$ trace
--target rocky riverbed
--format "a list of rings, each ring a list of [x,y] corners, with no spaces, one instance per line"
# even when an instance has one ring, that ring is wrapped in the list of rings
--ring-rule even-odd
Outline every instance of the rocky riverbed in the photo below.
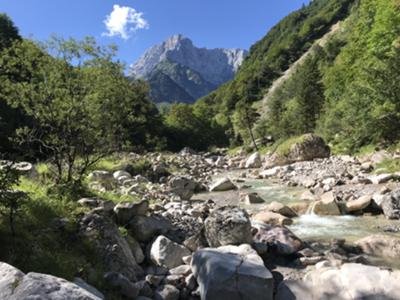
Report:
[[[371,299],[399,299],[400,264],[400,193],[399,174],[376,174],[374,168],[377,161],[391,154],[381,152],[362,158],[346,156],[330,156],[319,140],[311,148],[295,147],[287,162],[270,155],[263,157],[260,153],[228,155],[223,151],[199,154],[187,148],[178,154],[130,154],[132,159],[146,158],[153,162],[146,175],[133,173],[129,165],[115,172],[100,170],[92,172],[88,178],[92,189],[137,196],[141,201],[116,203],[99,199],[80,199],[79,203],[90,210],[80,216],[78,236],[91,245],[96,255],[102,259],[107,289],[112,289],[126,299],[253,299]],[[105,299],[101,292],[80,279],[73,283],[43,274],[25,274],[9,265],[0,264],[0,299],[13,299],[14,294],[20,297],[39,296],[50,292],[61,299],[96,299]],[[38,281],[44,283],[36,288]],[[301,156],[305,150],[308,156]]]

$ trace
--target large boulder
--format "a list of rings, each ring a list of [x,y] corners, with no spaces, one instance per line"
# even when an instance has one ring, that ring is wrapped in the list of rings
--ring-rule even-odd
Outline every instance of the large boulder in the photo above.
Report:
[[[187,177],[181,176],[178,176],[171,178],[169,182],[170,191],[180,197],[181,200],[190,200],[194,193],[196,189],[197,185],[197,183],[191,179]]]
[[[128,227],[129,232],[137,241],[142,242],[148,242],[156,236],[156,235],[165,234],[172,229],[172,225],[167,219],[160,216],[135,216],[129,224]]]
[[[336,267],[321,268],[312,271],[307,274],[303,281],[295,280],[284,281],[279,285],[275,299],[280,300],[310,299],[327,300],[338,300],[371,299],[389,300],[400,299],[400,271],[394,271],[386,269],[381,269],[378,267],[351,263]]]
[[[121,202],[117,204],[114,208],[114,210],[117,220],[120,225],[125,225],[129,223],[135,216],[144,216],[146,215],[149,208],[149,203],[147,200],[143,200],[138,203],[132,202]]]
[[[224,191],[233,190],[237,189],[237,186],[228,178],[222,178],[214,182],[210,187],[210,191],[213,192]]]
[[[370,205],[372,200],[372,196],[370,195],[366,195],[354,200],[348,201],[346,204],[346,211],[349,212],[361,211],[366,208]]]
[[[191,252],[187,248],[172,241],[164,236],[158,236],[151,246],[150,257],[153,263],[159,266],[167,268],[172,269],[179,266],[183,264],[183,257],[191,255]]]
[[[388,219],[400,219],[400,190],[396,190],[384,196],[382,202],[381,201],[381,206],[385,215]]]
[[[312,204],[312,212],[318,215],[328,215],[330,216],[341,215],[341,212],[339,207],[336,201],[336,197],[334,196],[333,192],[329,192],[324,194],[320,197],[320,200]]]
[[[255,152],[247,159],[245,164],[245,168],[260,168],[262,166],[261,157],[259,153],[260,152]]]
[[[33,273],[24,274],[19,270],[8,264],[0,262],[0,299],[5,300],[39,299],[56,299],[85,300],[99,300],[104,299],[104,296],[92,287],[86,284],[91,290],[96,291],[96,293],[91,293],[88,288],[83,288],[73,283],[57,277],[45,274]]]
[[[238,207],[226,206],[215,209],[208,217],[205,221],[205,236],[209,245],[212,247],[217,247],[227,245],[238,245],[246,243],[251,243],[252,238],[251,229],[251,224],[248,213],[245,210]]]
[[[311,161],[317,158],[328,158],[330,155],[330,148],[326,144],[322,138],[314,134],[305,134],[305,135],[295,138],[289,140],[280,145],[277,149],[267,160],[267,166],[271,167],[279,165],[284,165],[296,162],[303,161]]]
[[[302,241],[294,234],[287,228],[282,226],[276,225],[265,224],[261,222],[257,222],[253,221],[252,224],[254,232],[253,240],[255,247],[260,254],[271,253],[281,255],[290,255],[295,253],[301,250],[304,246]]]
[[[88,213],[80,220],[80,235],[90,243],[96,254],[103,262],[105,269],[111,272],[119,272],[130,280],[134,281],[143,275],[143,271],[137,262],[126,239],[121,234],[117,226],[109,217],[92,213]]]
[[[192,264],[192,271],[198,282],[202,300],[219,300],[223,299],[238,300],[273,300],[273,279],[272,275],[264,265],[263,261],[253,249],[248,245],[241,245],[239,246],[226,246],[215,249],[207,248],[199,250],[193,255]]]
[[[374,235],[371,235],[356,241],[356,245],[360,247],[363,251],[365,253],[376,256],[386,257],[400,259],[400,238],[392,236],[389,236],[378,234]]]

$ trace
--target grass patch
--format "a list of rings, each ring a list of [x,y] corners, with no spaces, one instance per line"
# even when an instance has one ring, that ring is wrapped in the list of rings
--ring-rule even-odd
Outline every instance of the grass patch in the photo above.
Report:
[[[302,135],[300,136],[292,137],[280,143],[278,142],[277,141],[276,146],[277,144],[275,152],[279,157],[288,157],[288,156],[290,153],[291,147],[295,144],[300,144],[305,142],[307,138],[307,136],[306,135]]]
[[[375,170],[376,168],[376,173],[380,174],[383,173],[393,173],[400,172],[400,159],[387,159],[383,161],[377,164],[376,163]]]
[[[237,146],[239,147],[236,147],[228,149],[227,153],[232,156],[236,154],[241,150],[244,148],[241,146]]]

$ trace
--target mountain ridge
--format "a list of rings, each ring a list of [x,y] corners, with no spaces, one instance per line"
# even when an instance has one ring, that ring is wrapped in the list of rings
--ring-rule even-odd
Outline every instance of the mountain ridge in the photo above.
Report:
[[[159,94],[152,100],[155,102],[187,102],[191,103],[214,90],[224,83],[232,79],[247,55],[247,51],[240,49],[227,49],[221,48],[209,49],[196,47],[191,40],[180,33],[169,38],[163,42],[150,48],[133,64],[129,68],[128,76],[135,78],[142,78],[149,82],[153,94]],[[156,79],[167,75],[180,88],[171,86],[171,89],[160,86],[161,82]],[[184,90],[190,95],[190,99],[185,99],[175,93],[179,88]],[[168,69],[159,66],[164,64],[170,65]],[[164,75],[157,75],[160,71]],[[186,73],[181,71],[186,69]]]

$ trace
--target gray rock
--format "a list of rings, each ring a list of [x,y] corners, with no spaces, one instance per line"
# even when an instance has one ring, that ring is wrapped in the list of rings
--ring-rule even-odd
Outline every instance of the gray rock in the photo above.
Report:
[[[164,286],[160,286],[156,291],[154,297],[155,300],[178,300],[180,295],[180,294],[179,290],[175,287],[171,285],[162,285]]]
[[[245,210],[238,207],[226,206],[214,210],[205,221],[205,236],[209,245],[212,247],[217,247],[227,245],[238,245],[246,243],[251,243],[252,238],[250,218]]]
[[[181,198],[181,200],[190,200],[194,193],[197,186],[197,183],[191,179],[186,177],[180,176],[176,176],[171,179],[168,184],[170,188],[171,192],[175,194]]]
[[[368,254],[381,257],[386,257],[400,259],[400,238],[394,236],[390,236],[379,234],[368,236],[357,241],[354,243],[358,246],[363,250],[363,252]]]
[[[95,251],[97,255],[103,262],[106,269],[111,272],[117,272],[122,274],[130,280],[134,281],[143,275],[143,270],[137,263],[129,245],[125,238],[121,234],[116,224],[108,217],[93,213],[89,213],[84,216],[80,222],[80,236],[84,239],[88,241]]]
[[[94,287],[85,282],[82,278],[74,278],[74,279],[73,283],[86,290],[90,293],[96,296],[100,299],[104,299],[104,295]]]
[[[262,166],[261,157],[259,153],[260,152],[256,152],[249,156],[250,157],[246,160],[245,167],[246,168],[260,168]]]
[[[400,189],[385,195],[382,200],[381,205],[382,208],[385,215],[388,219],[400,219]]]
[[[258,194],[259,193],[245,193],[240,195],[240,201],[247,205],[264,203],[265,201],[265,200],[261,198]]]
[[[152,262],[159,266],[166,267],[164,268],[172,269],[179,266],[183,264],[182,258],[191,254],[189,250],[183,246],[176,243],[164,236],[159,236],[153,243],[151,246],[150,255]]]
[[[213,192],[224,191],[233,190],[237,189],[237,186],[228,178],[222,178],[218,180],[210,186],[210,191]]]
[[[112,289],[117,290],[120,294],[128,299],[135,299],[139,294],[140,290],[136,285],[123,275],[119,273],[115,272],[109,272],[104,275],[104,278],[108,284]]]
[[[182,275],[186,276],[190,274],[191,272],[191,267],[188,265],[181,265],[179,266],[174,268],[169,271],[171,275]]]
[[[253,237],[253,242],[255,243],[255,247],[260,254],[263,254],[267,252],[282,255],[290,255],[299,251],[304,247],[303,242],[287,228],[282,226],[265,224],[260,222],[252,222],[253,229],[257,230]]]
[[[327,300],[344,300],[365,299],[388,300],[400,299],[400,271],[396,270],[394,271],[382,269],[378,267],[351,263],[345,264],[339,267],[323,267],[307,273],[303,281],[296,280],[284,281],[279,285],[275,299],[280,300],[310,299]]]
[[[121,202],[117,204],[114,208],[114,212],[117,218],[117,222],[121,225],[125,225],[129,223],[135,216],[146,216],[147,213],[149,208],[149,203],[147,200],[143,200],[138,203],[132,202]]]
[[[88,291],[91,289],[95,289],[87,284],[85,288],[82,288],[78,285],[57,277],[45,274],[33,273],[24,274],[19,270],[8,264],[0,262],[0,299],[5,300],[39,299],[49,299],[60,300],[64,299],[77,300],[100,300],[104,299],[103,295],[97,291],[97,295]]]
[[[242,245],[240,246],[226,246],[215,249],[207,248],[199,250],[193,255],[192,267],[193,273],[197,280],[202,300],[219,300],[223,299],[238,300],[273,300],[273,279],[272,275],[264,265],[263,261],[253,249],[248,245]]]
[[[131,222],[129,223],[128,228],[130,233],[137,241],[142,242],[148,242],[157,235],[162,234],[166,234],[172,227],[171,223],[166,219],[162,217],[158,216],[152,216],[148,217],[142,216],[138,216],[133,218]]]
[[[128,235],[126,238],[127,241],[134,257],[137,263],[140,264],[145,260],[145,256],[142,249],[140,245],[132,236]]]

